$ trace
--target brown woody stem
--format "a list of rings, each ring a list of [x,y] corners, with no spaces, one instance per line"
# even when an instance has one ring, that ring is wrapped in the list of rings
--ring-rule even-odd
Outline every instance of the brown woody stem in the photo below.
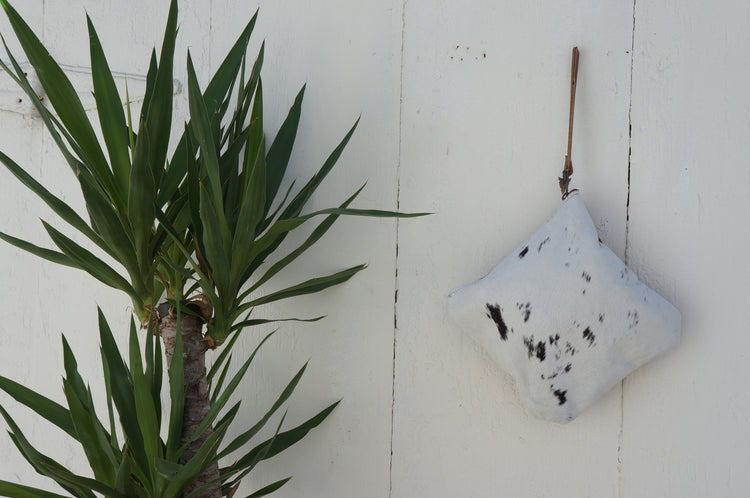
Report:
[[[196,454],[202,445],[213,432],[214,428],[210,427],[194,441],[188,442],[210,410],[210,399],[206,375],[205,354],[207,347],[202,335],[203,320],[198,316],[182,313],[180,322],[183,346],[183,363],[185,390],[182,433],[180,440],[180,446],[187,444],[187,448],[180,458],[180,463],[184,464]],[[163,342],[167,362],[170,366],[174,353],[177,325],[176,316],[169,303],[164,303],[159,306],[159,332]],[[185,495],[219,477],[218,463],[214,463],[194,482],[185,490]],[[217,484],[198,494],[199,498],[221,498],[221,486]]]

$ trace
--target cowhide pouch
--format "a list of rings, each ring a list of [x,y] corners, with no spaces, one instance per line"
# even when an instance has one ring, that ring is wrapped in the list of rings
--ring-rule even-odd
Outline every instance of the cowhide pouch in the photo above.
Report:
[[[449,313],[515,381],[524,405],[535,416],[552,421],[564,423],[572,420],[632,371],[679,342],[681,319],[679,311],[662,297],[639,281],[631,270],[599,240],[595,227],[578,191],[573,191],[555,214],[534,235],[498,264],[485,278],[453,290],[448,297]]]

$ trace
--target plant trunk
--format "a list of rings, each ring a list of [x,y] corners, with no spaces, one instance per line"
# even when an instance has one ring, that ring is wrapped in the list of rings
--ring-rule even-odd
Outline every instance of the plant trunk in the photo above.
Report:
[[[208,348],[202,338],[203,320],[196,316],[185,314],[181,314],[181,328],[183,347],[183,359],[185,391],[182,432],[180,442],[181,447],[187,442],[208,414],[210,407],[210,400],[206,374],[205,353]],[[163,303],[159,308],[159,332],[163,342],[167,363],[171,365],[172,358],[175,353],[176,317],[171,311],[169,303]],[[201,474],[185,491],[185,495],[206,484],[219,478],[219,470],[218,463],[214,463]],[[207,438],[212,434],[213,428],[209,427],[201,436],[187,446],[179,461],[182,465],[190,460],[198,451]],[[221,498],[221,487],[219,482],[198,494],[199,498]]]

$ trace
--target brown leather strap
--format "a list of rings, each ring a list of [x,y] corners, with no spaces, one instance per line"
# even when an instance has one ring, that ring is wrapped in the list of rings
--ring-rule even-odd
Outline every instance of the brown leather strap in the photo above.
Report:
[[[564,168],[562,173],[562,177],[559,177],[559,183],[563,199],[568,196],[570,179],[573,173],[573,169],[571,157],[573,124],[574,120],[575,98],[576,92],[579,57],[579,52],[578,47],[574,47],[572,51],[571,80],[570,102],[567,153],[565,157]]]

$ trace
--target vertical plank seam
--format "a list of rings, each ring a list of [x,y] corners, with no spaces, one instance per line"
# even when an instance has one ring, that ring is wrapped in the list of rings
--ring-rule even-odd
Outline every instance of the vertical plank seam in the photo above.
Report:
[[[389,486],[388,497],[392,498],[393,488],[393,457],[396,392],[396,357],[398,322],[398,301],[399,281],[398,277],[399,261],[399,240],[400,220],[396,218],[394,277],[394,322],[392,352],[392,393],[390,439],[389,472]],[[400,197],[401,187],[400,183],[401,167],[402,141],[403,95],[404,67],[405,21],[407,0],[402,0],[401,8],[401,33],[400,56],[399,89],[398,132],[398,137],[396,167],[396,211],[400,210]]]
[[[632,150],[632,117],[633,95],[633,80],[635,45],[636,15],[636,8],[637,0],[633,0],[632,21],[630,57],[630,74],[628,116],[628,146],[627,169],[627,188],[626,207],[624,260],[627,265],[628,262],[629,244],[630,212],[631,186]],[[625,404],[625,391],[626,377],[621,381],[620,392],[620,422],[618,434],[617,461],[618,485],[618,494],[619,498],[623,498],[623,459]]]

